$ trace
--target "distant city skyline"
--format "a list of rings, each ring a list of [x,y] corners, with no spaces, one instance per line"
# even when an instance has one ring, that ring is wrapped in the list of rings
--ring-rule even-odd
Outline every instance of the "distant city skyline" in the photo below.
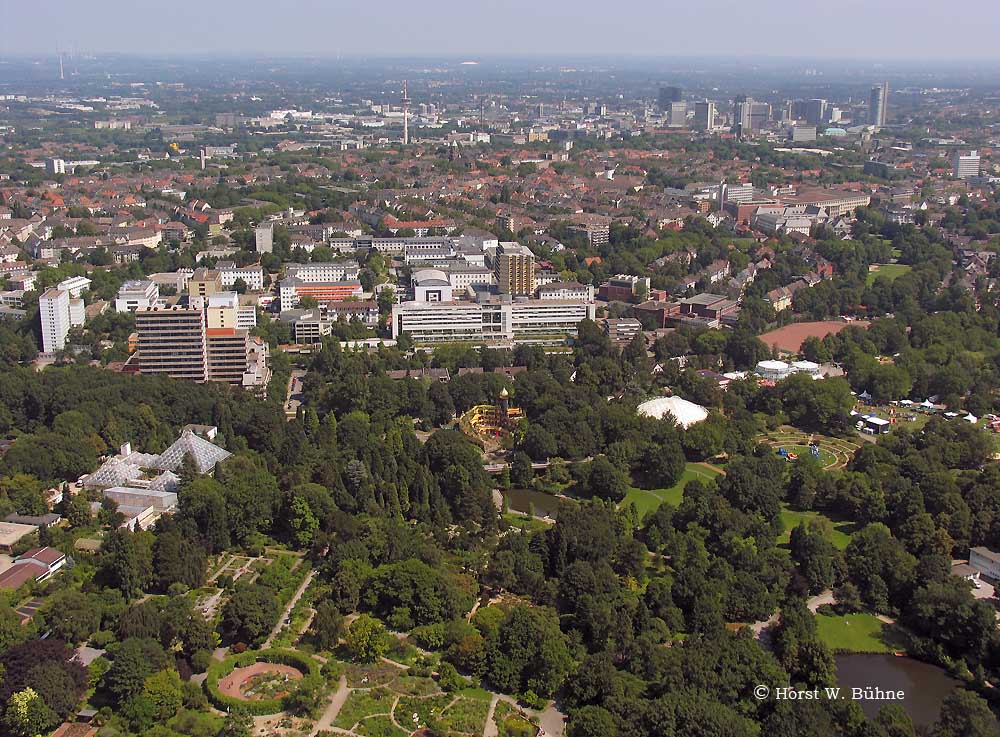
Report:
[[[213,0],[193,8],[138,0],[49,1],[39,4],[0,0],[0,55],[33,55],[71,50],[138,54],[292,56],[466,56],[472,60],[480,56],[726,56],[891,60],[1000,60],[994,40],[1000,29],[995,0],[968,0],[957,7],[945,4],[915,6],[911,0],[847,0],[834,4],[811,1],[788,4],[771,0],[751,6],[730,1],[701,5],[679,0],[640,0],[620,6],[562,0],[513,0],[473,3],[445,0],[406,3],[390,0],[376,5],[299,0],[263,3],[258,0]]]

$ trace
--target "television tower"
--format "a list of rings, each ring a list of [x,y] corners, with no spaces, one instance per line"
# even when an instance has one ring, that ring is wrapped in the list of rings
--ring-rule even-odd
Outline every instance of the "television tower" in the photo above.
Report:
[[[408,127],[408,120],[410,101],[407,92],[407,82],[404,81],[402,102],[403,118],[403,144],[406,145],[409,143]]]
[[[65,80],[64,73],[63,54],[60,51],[59,58],[60,80]]]

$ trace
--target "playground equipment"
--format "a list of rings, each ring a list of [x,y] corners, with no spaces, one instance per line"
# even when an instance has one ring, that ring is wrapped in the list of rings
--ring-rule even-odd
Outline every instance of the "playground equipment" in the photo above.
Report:
[[[509,401],[509,394],[506,389],[502,389],[495,405],[478,405],[473,407],[461,417],[459,424],[462,431],[481,443],[488,439],[497,439],[509,432],[512,425],[523,416],[523,411],[519,408],[511,407]]]

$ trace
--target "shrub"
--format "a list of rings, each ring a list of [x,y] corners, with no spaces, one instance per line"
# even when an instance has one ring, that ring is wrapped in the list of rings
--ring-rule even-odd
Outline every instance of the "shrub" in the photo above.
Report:
[[[100,630],[93,633],[90,637],[90,643],[94,648],[103,649],[116,640],[116,636],[113,632],[105,630]]]
[[[194,653],[191,658],[191,666],[193,671],[197,673],[202,673],[206,671],[212,662],[212,653],[207,650],[199,650]]]

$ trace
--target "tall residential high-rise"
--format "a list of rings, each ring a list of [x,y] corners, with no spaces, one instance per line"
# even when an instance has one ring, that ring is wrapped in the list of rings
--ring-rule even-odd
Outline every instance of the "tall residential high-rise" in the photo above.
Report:
[[[694,119],[694,126],[696,130],[709,131],[714,128],[716,114],[715,103],[710,101],[695,102]]]
[[[869,98],[869,124],[879,128],[886,126],[889,89],[887,81],[871,87]]]
[[[62,288],[62,285],[48,289],[39,298],[39,316],[42,334],[42,349],[44,353],[52,353],[65,349],[66,339],[70,328],[83,325],[85,318],[85,305],[81,298],[72,296],[70,289]]]
[[[665,112],[669,109],[671,103],[681,101],[683,97],[683,92],[681,88],[676,86],[660,86],[658,94],[658,105],[661,110]]]
[[[139,308],[135,313],[138,342],[137,362],[139,373],[160,373],[197,382],[216,381],[251,387],[266,385],[268,377],[266,362],[267,348],[260,340],[251,336],[249,330],[253,322],[244,309],[239,307],[237,294],[231,292],[205,297],[189,297],[187,304],[168,307]]]
[[[980,168],[981,158],[976,150],[972,150],[969,154],[964,155],[960,152],[956,152],[953,162],[953,174],[955,178],[964,179],[979,176],[980,172]]]
[[[255,248],[258,253],[271,253],[273,250],[273,223],[262,223],[255,227]]]
[[[534,255],[527,247],[515,242],[501,242],[498,247],[494,260],[494,267],[495,277],[501,294],[528,296],[534,293],[535,286],[534,263]]]
[[[51,353],[61,350],[65,347],[65,339],[69,329],[69,296],[67,292],[54,288],[50,288],[39,297],[39,314],[41,323],[43,347],[44,353]]]
[[[135,314],[138,337],[138,372],[145,374],[163,373],[172,377],[204,382],[208,378],[207,361],[206,311],[196,306],[174,306],[166,308],[155,307],[137,310]]]

